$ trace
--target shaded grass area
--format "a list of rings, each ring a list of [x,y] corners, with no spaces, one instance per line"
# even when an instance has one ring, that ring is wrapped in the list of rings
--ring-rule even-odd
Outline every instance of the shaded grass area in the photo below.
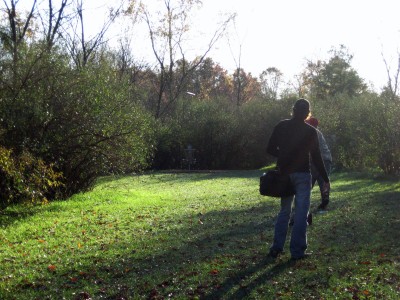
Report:
[[[373,177],[357,173],[338,173],[332,175],[332,195],[328,212],[321,214],[314,211],[314,223],[308,228],[309,250],[313,252],[312,258],[294,263],[290,261],[289,251],[278,260],[268,260],[266,255],[273,236],[273,223],[279,208],[279,200],[258,195],[259,170],[199,173],[158,173],[117,178],[102,178],[93,191],[77,195],[66,201],[55,202],[43,207],[12,207],[0,214],[0,299],[268,299],[398,299],[400,295],[400,243],[399,239],[400,219],[398,212],[400,200],[400,185],[399,181]],[[318,190],[313,189],[312,210],[319,204]]]

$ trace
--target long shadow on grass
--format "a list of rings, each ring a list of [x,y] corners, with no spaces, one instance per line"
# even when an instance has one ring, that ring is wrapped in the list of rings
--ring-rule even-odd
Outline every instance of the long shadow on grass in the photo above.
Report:
[[[379,261],[379,254],[385,255],[387,260],[394,259],[399,261],[398,252],[400,248],[400,241],[397,234],[400,230],[400,224],[398,214],[398,209],[400,202],[399,182],[395,184],[390,181],[375,181],[365,180],[336,188],[338,195],[333,198],[331,205],[335,218],[329,219],[329,212],[326,216],[328,218],[329,226],[328,230],[319,233],[319,238],[325,240],[325,248],[323,253],[329,261],[337,261],[339,257],[341,261],[351,260],[362,260],[363,257],[373,257]],[[321,216],[322,220],[325,216]]]
[[[276,207],[271,203],[266,203],[241,210],[214,211],[204,214],[197,215],[191,220],[189,224],[173,234],[172,239],[176,238],[180,245],[172,246],[171,250],[160,254],[151,258],[152,262],[159,260],[166,264],[170,264],[176,267],[176,261],[163,259],[183,255],[185,259],[191,262],[201,261],[205,258],[212,258],[216,256],[230,256],[227,254],[236,254],[240,255],[244,249],[250,250],[255,247],[265,244],[265,250],[270,240],[265,241],[263,237],[264,232],[273,228],[273,219],[277,211]],[[174,220],[170,223],[181,222],[178,220]],[[163,225],[168,227],[168,224]]]
[[[272,266],[265,257],[272,234],[273,226],[273,218],[278,211],[277,203],[267,202],[250,208],[224,211],[213,211],[194,219],[192,224],[187,224],[171,235],[160,246],[162,250],[146,257],[129,257],[127,266],[136,266],[129,276],[131,281],[134,277],[137,285],[129,287],[131,294],[156,298],[168,297],[169,294],[177,294],[181,297],[202,297],[206,299],[220,299],[227,295],[231,299],[242,299],[286,269],[289,263]],[[336,207],[334,219],[330,219],[329,230],[319,233],[318,238],[325,247],[315,254],[318,259],[328,260],[330,264],[339,263],[334,269],[340,269],[340,260],[349,260],[357,262],[357,254],[364,255],[377,248],[387,251],[398,249],[400,242],[396,239],[400,223],[390,224],[397,216],[398,195],[397,187],[384,182],[377,183],[384,185],[381,191],[374,192],[370,180],[360,181],[355,180],[353,184],[338,186],[337,193],[348,198],[339,200],[342,205],[333,202],[332,207]],[[244,287],[240,285],[243,278],[253,278]],[[194,291],[189,294],[188,287],[193,287]],[[224,273],[224,269],[230,269],[231,273]],[[170,180],[182,180],[182,178],[176,177]],[[115,265],[120,265],[120,261],[114,261]],[[245,173],[243,177],[249,177],[249,173]],[[268,238],[262,238],[265,233]]]
[[[134,270],[129,275],[138,285],[129,288],[130,292],[151,298],[152,296],[167,297],[169,293],[176,294],[178,290],[182,291],[179,297],[202,297],[211,292],[206,299],[217,299],[225,293],[229,293],[233,288],[237,288],[240,279],[260,271],[264,273],[258,279],[251,283],[245,291],[239,290],[235,292],[241,295],[250,291],[283,267],[277,267],[267,272],[262,271],[270,262],[265,259],[270,238],[265,238],[266,231],[272,232],[273,224],[273,217],[276,212],[276,207],[270,203],[240,210],[228,211],[214,211],[201,216],[202,225],[197,222],[183,228],[171,236],[168,241],[164,241],[163,250],[148,257],[141,257],[128,259],[127,267],[134,266]],[[224,273],[228,269],[232,271],[228,274]],[[193,288],[192,292],[188,291],[189,287]],[[121,264],[118,262],[114,262],[116,266]],[[225,280],[222,284],[218,283],[221,280]],[[255,267],[248,268],[249,265]]]
[[[195,289],[195,293],[186,295],[208,300],[225,298],[230,299],[244,299],[255,290],[280,274],[293,264],[290,261],[276,264],[275,260],[266,257],[271,240],[273,227],[273,219],[278,208],[270,203],[248,209],[225,212],[218,211],[209,213],[204,216],[204,228],[197,238],[187,243],[182,243],[179,247],[152,257],[151,259],[137,260],[138,265],[142,266],[157,265],[158,269],[148,270],[144,275],[149,277],[158,276],[165,280],[152,286],[152,290],[145,293],[149,294],[153,293],[162,297],[167,295],[174,290],[169,288],[171,278],[176,277],[181,280],[180,285],[190,285],[191,277],[198,276],[201,283]],[[196,270],[196,265],[208,263],[209,267],[201,275]],[[218,274],[211,274],[215,271],[223,273],[223,268],[232,269],[231,273],[221,276],[222,282],[219,282]],[[180,233],[187,237],[191,236],[189,227]],[[269,231],[268,238],[262,236]],[[243,280],[247,281],[245,285],[241,284]],[[180,289],[179,284],[175,288]],[[230,264],[230,260],[235,262]]]
[[[393,274],[398,274],[400,259],[399,253],[400,249],[400,242],[398,235],[400,228],[398,209],[400,202],[400,193],[396,191],[373,192],[359,189],[352,193],[346,193],[347,199],[341,203],[342,206],[327,214],[320,216],[325,224],[319,227],[315,227],[314,237],[318,237],[319,245],[315,252],[319,265],[329,267],[332,272],[321,272],[322,277],[328,283],[330,278],[343,278],[343,283],[350,282],[356,282],[356,278],[364,278],[366,286],[376,290],[382,290],[381,294],[377,293],[376,299],[398,299],[383,293],[398,289],[398,280],[386,280]],[[361,299],[362,295],[356,293],[352,299]],[[384,185],[383,189],[391,188]],[[344,294],[346,289],[342,287]]]
[[[269,269],[269,266],[274,263],[271,258],[266,257],[255,266],[251,267],[239,272],[234,276],[229,278],[224,281],[218,289],[201,298],[207,300],[223,299],[226,296],[230,299],[244,299],[250,295],[252,291],[265,284],[270,280],[278,276],[286,270],[294,264],[290,261],[286,261],[286,262],[274,265],[273,267]],[[248,277],[256,277],[248,283],[244,285],[241,284],[241,281]],[[231,290],[237,290],[232,293],[230,294]],[[229,294],[231,295],[227,296]]]
[[[19,209],[19,211],[13,210],[12,208],[4,211],[0,211],[0,227],[6,228],[7,227],[18,221],[20,221],[32,216],[36,213],[32,208],[26,209]]]
[[[400,231],[400,224],[398,214],[398,207],[400,203],[400,192],[396,191],[394,187],[386,187],[384,191],[372,193],[373,192],[356,192],[349,200],[348,205],[341,208],[339,217],[343,218],[345,221],[338,225],[339,230],[350,233],[354,236],[352,240],[355,246],[364,247],[372,246],[378,242],[383,242],[399,248],[400,244],[397,233]]]
[[[153,299],[167,298],[169,294],[184,298],[202,297],[216,289],[215,297],[238,286],[235,279],[258,272],[263,274],[247,287],[245,293],[254,288],[266,278],[272,276],[271,272],[262,271],[268,264],[265,258],[273,226],[273,219],[277,211],[276,202],[266,201],[261,203],[255,201],[253,206],[246,205],[236,210],[214,211],[196,216],[185,216],[179,220],[173,219],[153,227],[146,232],[142,243],[134,242],[135,234],[131,239],[125,238],[107,245],[103,256],[90,255],[91,265],[86,265],[87,261],[76,256],[76,260],[84,262],[78,269],[72,267],[61,274],[56,273],[48,274],[46,278],[38,279],[36,285],[28,284],[17,287],[22,294],[29,290],[42,288],[38,284],[43,282],[43,288],[50,289],[46,282],[51,282],[51,290],[85,291],[86,287],[97,285],[102,292],[91,296],[95,298],[116,299],[146,298]],[[70,283],[67,278],[78,278],[77,282]],[[244,291],[237,290],[241,296]],[[224,273],[229,268],[231,273]],[[216,268],[218,273],[213,273]]]
[[[369,268],[375,264],[391,263],[400,261],[398,253],[400,242],[397,237],[400,230],[400,224],[398,216],[398,206],[400,202],[399,184],[393,184],[391,180],[363,180],[340,188],[336,191],[340,192],[353,191],[346,200],[347,207],[343,207],[337,211],[337,219],[332,222],[328,232],[324,232],[325,236],[319,236],[328,245],[338,245],[337,252],[316,253],[317,257],[321,257],[321,263],[324,263],[324,258],[328,260],[355,261],[356,265],[365,265]],[[271,268],[267,265],[272,264],[267,258],[260,261],[258,265],[239,271],[233,277],[229,278],[216,290],[207,295],[204,299],[220,299],[229,295],[226,299],[246,299],[252,292],[292,266],[292,261],[276,265]],[[349,268],[340,271],[342,276],[347,273],[356,272]],[[254,278],[245,285],[241,285],[242,278]],[[393,281],[393,289],[397,286]]]

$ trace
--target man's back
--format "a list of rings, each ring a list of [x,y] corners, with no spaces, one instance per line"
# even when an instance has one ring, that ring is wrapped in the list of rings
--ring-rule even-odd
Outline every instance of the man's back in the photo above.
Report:
[[[277,165],[283,173],[288,174],[296,172],[310,172],[310,153],[313,158],[313,160],[318,166],[320,168],[324,169],[321,157],[317,133],[316,129],[300,120],[292,118],[294,119],[283,120],[277,124],[270,139],[267,150],[268,153],[277,157],[278,158]]]

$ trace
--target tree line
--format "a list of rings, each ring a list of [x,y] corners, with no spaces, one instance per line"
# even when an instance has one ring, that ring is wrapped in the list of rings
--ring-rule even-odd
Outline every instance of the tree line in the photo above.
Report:
[[[352,57],[344,46],[332,50],[326,61],[309,61],[305,69],[289,83],[284,82],[282,73],[276,67],[269,67],[257,77],[239,67],[231,74],[209,56],[209,51],[220,40],[235,16],[227,16],[213,32],[204,51],[192,60],[186,59],[184,37],[190,24],[190,12],[200,1],[163,1],[162,14],[151,14],[150,9],[135,1],[128,2],[128,6],[113,7],[99,32],[88,38],[85,29],[85,12],[82,0],[48,1],[46,7],[33,0],[30,9],[18,9],[18,0],[4,0],[1,8],[0,36],[0,188],[2,208],[21,202],[41,203],[57,198],[64,198],[92,187],[97,177],[105,175],[138,172],[143,170],[181,168],[185,149],[190,145],[196,150],[196,167],[202,169],[255,169],[274,162],[265,152],[266,143],[274,125],[283,118],[289,118],[293,102],[300,97],[306,97],[312,103],[313,113],[321,122],[320,128],[326,137],[331,148],[336,168],[366,169],[377,168],[388,174],[398,174],[400,170],[400,101],[397,88],[399,72],[393,76],[388,75],[388,85],[379,93],[372,90],[351,66]],[[111,47],[104,36],[112,23],[123,17],[145,24],[149,33],[149,40],[156,62],[156,66],[136,61],[127,40],[121,40],[118,47]]]

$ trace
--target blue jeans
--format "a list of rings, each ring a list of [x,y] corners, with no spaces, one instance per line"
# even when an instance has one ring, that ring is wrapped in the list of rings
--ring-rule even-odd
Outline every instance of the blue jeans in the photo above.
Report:
[[[312,182],[311,173],[303,172],[298,172],[290,174],[291,181],[295,188],[295,195],[289,197],[281,198],[281,209],[278,215],[275,226],[273,245],[272,245],[270,250],[283,251],[284,246],[289,226],[289,222],[292,209],[293,199],[295,202],[295,210],[294,223],[291,234],[290,245],[290,250],[292,258],[299,258],[303,256],[307,247],[307,236],[306,232],[307,228],[307,216],[309,211],[310,205],[311,188]]]

